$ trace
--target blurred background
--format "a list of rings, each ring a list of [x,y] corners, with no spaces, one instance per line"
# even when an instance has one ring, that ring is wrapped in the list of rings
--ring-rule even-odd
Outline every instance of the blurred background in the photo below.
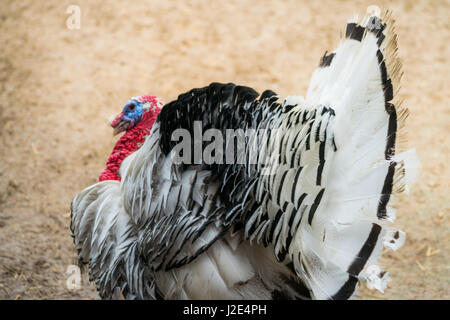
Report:
[[[94,286],[83,277],[79,290],[68,290],[69,265],[76,265],[76,256],[69,230],[69,211],[72,198],[86,186],[95,183],[117,138],[113,136],[108,121],[132,95],[153,94],[168,102],[189,89],[204,86],[214,81],[235,83],[250,86],[261,92],[269,88],[282,95],[305,95],[310,76],[326,50],[331,51],[337,45],[348,19],[355,14],[364,15],[369,5],[389,8],[396,20],[400,57],[405,67],[400,95],[411,114],[406,123],[410,147],[415,147],[422,162],[421,176],[410,196],[399,198],[396,224],[407,233],[406,243],[397,253],[387,251],[381,259],[393,278],[384,295],[361,287],[358,299],[450,299],[449,222],[449,180],[450,110],[449,105],[450,1],[252,1],[248,0],[232,1],[77,1],[2,1],[0,8],[0,299],[98,299]],[[74,24],[74,11],[67,11],[70,5],[78,5],[80,16],[79,25]]]

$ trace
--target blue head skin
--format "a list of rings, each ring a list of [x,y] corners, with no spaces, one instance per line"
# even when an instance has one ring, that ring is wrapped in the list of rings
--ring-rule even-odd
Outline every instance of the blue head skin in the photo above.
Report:
[[[114,129],[114,135],[124,131],[132,128],[141,121],[144,112],[144,108],[143,104],[135,99],[130,99],[124,106],[121,113],[111,122],[111,125]]]

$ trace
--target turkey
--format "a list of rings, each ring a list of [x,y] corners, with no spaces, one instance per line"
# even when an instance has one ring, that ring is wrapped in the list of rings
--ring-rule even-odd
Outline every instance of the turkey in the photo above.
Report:
[[[216,83],[184,93],[160,109],[154,97],[150,100],[131,99],[112,124],[116,132],[125,129],[128,143],[134,140],[129,134],[139,123],[142,116],[130,119],[135,109],[144,114],[151,111],[156,120],[145,125],[152,130],[137,137],[146,141],[135,145],[120,157],[112,155],[111,165],[97,183],[80,192],[71,203],[71,231],[81,264],[89,264],[90,281],[95,281],[101,299],[111,299],[118,288],[126,299],[348,299],[354,297],[360,280],[383,292],[389,279],[389,274],[381,269],[378,260],[384,247],[396,250],[404,243],[405,233],[391,226],[395,217],[393,195],[407,190],[415,177],[418,165],[414,150],[400,150],[402,126],[409,112],[394,101],[402,72],[398,57],[393,20],[389,12],[380,17],[373,16],[348,23],[344,37],[334,52],[324,55],[312,76],[306,97],[292,96],[282,99],[269,89],[260,95],[250,87]]]

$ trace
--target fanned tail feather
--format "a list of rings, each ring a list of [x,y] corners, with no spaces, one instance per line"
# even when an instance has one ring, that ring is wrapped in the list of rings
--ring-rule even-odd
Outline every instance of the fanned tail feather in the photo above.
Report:
[[[403,232],[389,226],[396,216],[392,203],[392,195],[408,190],[408,185],[414,182],[420,164],[413,149],[396,155],[401,148],[398,144],[404,142],[399,138],[408,112],[394,98],[398,91],[402,70],[398,57],[394,21],[388,11],[380,18],[374,16],[364,18],[361,23],[350,22],[347,26],[345,37],[335,51],[329,55],[325,54],[312,78],[306,99],[308,105],[331,105],[336,113],[333,129],[337,149],[330,163],[325,194],[311,224],[304,218],[296,234],[297,251],[302,255],[293,262],[298,274],[304,273],[314,296],[320,299],[346,299],[352,297],[357,291],[358,280],[366,280],[371,287],[383,291],[390,276],[376,264],[384,246],[396,251],[403,243],[406,237]]]

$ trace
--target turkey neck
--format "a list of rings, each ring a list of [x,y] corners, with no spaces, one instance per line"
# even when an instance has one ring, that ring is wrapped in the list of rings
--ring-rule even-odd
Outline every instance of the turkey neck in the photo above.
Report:
[[[116,180],[120,182],[121,178],[118,172],[121,164],[125,158],[140,148],[144,142],[146,137],[150,132],[150,131],[159,111],[155,107],[155,112],[146,111],[143,115],[141,121],[135,126],[125,132],[117,142],[109,158],[108,158],[105,170],[100,174],[99,181],[110,180]]]

